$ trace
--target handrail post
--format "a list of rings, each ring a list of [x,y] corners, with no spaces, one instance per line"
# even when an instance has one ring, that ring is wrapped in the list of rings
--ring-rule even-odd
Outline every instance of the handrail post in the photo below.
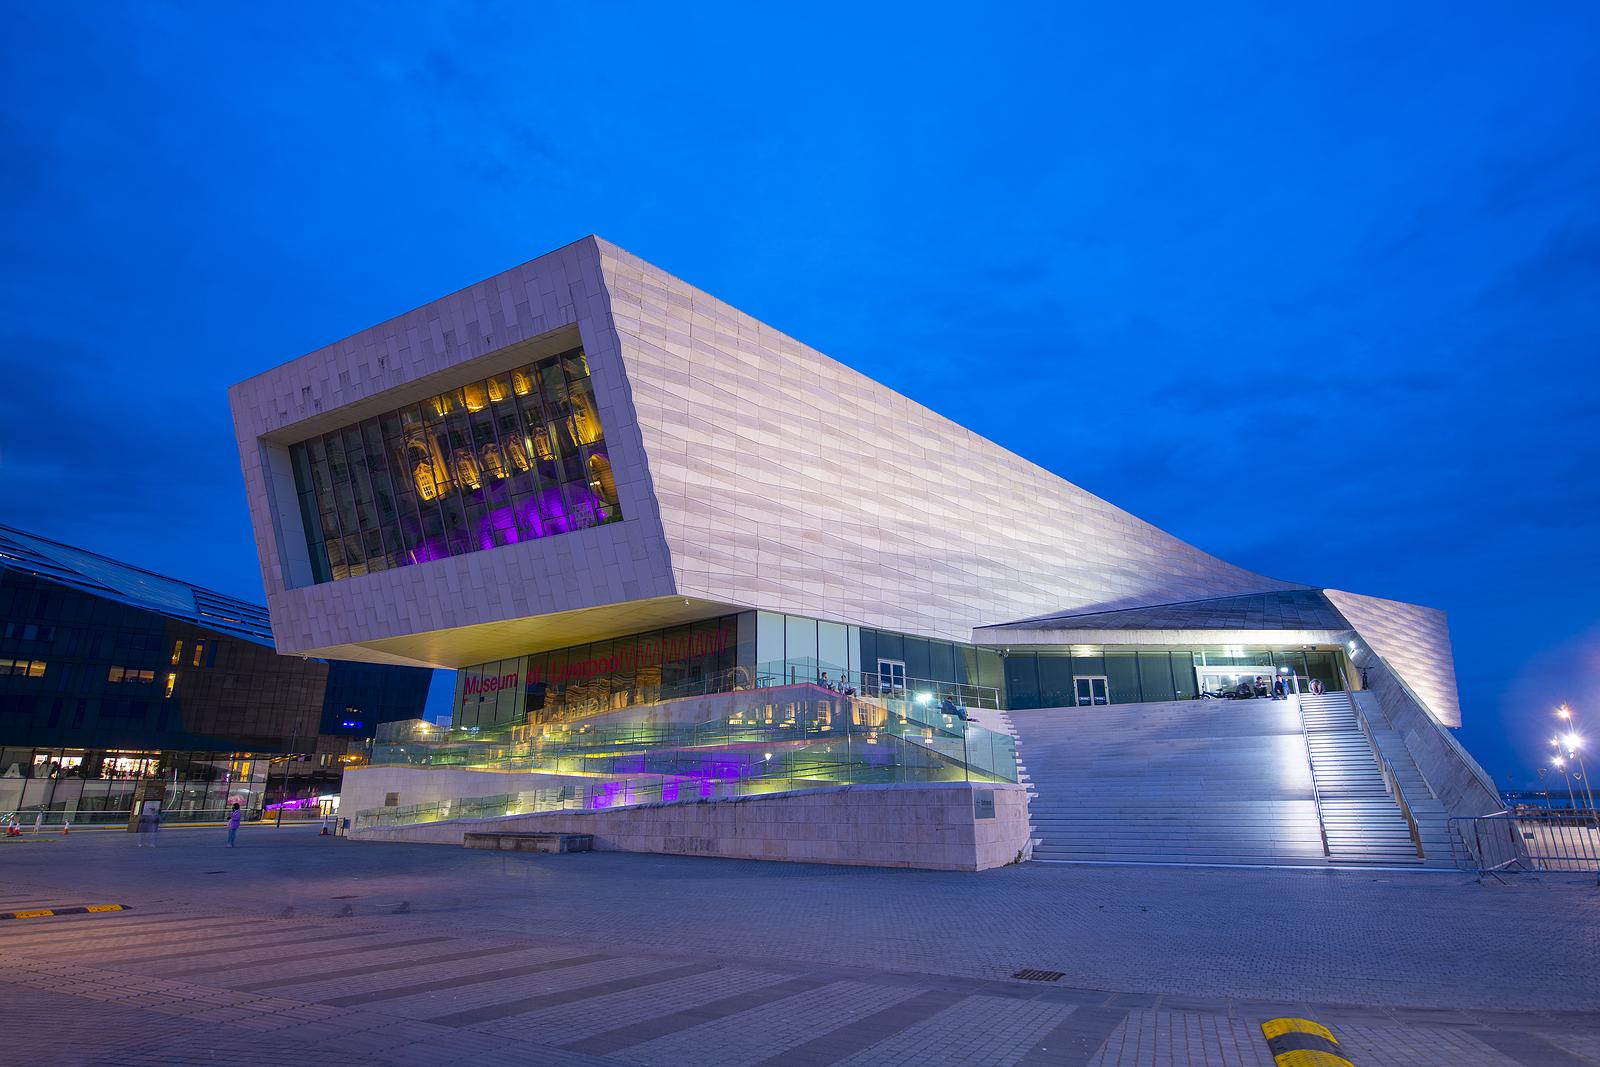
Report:
[[[1331,857],[1331,850],[1329,844],[1326,827],[1320,803],[1320,795],[1316,778],[1315,766],[1309,743],[1309,732],[1306,726],[1304,709],[1299,697],[1295,697],[1296,712],[1300,722],[1303,744],[1306,754],[1313,796],[1314,808],[1318,823],[1322,846],[1325,857]]]

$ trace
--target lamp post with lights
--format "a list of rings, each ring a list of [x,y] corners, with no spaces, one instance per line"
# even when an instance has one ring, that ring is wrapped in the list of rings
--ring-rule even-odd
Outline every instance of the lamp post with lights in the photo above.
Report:
[[[1581,754],[1584,739],[1578,731],[1578,725],[1569,707],[1564,703],[1557,710],[1557,716],[1573,728],[1560,740],[1568,752],[1568,758],[1576,758],[1578,762],[1580,778],[1582,782],[1588,806],[1591,812],[1596,812],[1592,791],[1585,764]]]
[[[1600,834],[1600,811],[1596,810],[1586,767],[1581,754],[1584,739],[1579,730],[1577,720],[1568,705],[1562,704],[1556,711],[1556,716],[1569,726],[1569,732],[1553,739],[1558,751],[1558,762],[1560,749],[1565,745],[1568,759],[1576,759],[1578,763],[1579,775],[1588,805],[1588,813],[1597,833]],[[1600,886],[1600,865],[1596,867],[1596,884]],[[1569,795],[1571,791],[1571,783],[1569,778]]]
[[[1561,753],[1558,738],[1553,738],[1551,743],[1557,748],[1552,760],[1552,766],[1564,776],[1569,795],[1569,803],[1572,811],[1576,812],[1578,807],[1572,785],[1571,777],[1567,769],[1567,762]]]

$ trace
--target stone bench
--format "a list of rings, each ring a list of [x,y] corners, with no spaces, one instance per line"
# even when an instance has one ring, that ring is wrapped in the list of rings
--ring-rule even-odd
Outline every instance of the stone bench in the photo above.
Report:
[[[588,834],[544,832],[480,832],[467,832],[463,838],[464,848],[545,853],[559,853],[593,851],[593,836]]]

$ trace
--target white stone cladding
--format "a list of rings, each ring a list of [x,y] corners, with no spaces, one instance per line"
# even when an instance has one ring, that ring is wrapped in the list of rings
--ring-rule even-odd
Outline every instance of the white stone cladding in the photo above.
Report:
[[[277,647],[285,652],[453,666],[499,657],[497,649],[542,639],[508,622],[672,595],[676,590],[600,273],[595,241],[587,238],[240,383],[229,390],[244,478]],[[423,397],[471,378],[466,362],[490,364],[506,346],[537,339],[565,327],[585,347],[625,522],[320,585],[311,585],[292,483],[285,492],[288,444]]]
[[[1049,613],[1110,610],[1298,587],[1243,570],[1198,550],[606,242],[589,237],[243,382],[230,391],[243,472],[279,650],[452,667],[718,613],[730,606],[774,610],[946,639],[971,640],[973,627]],[[287,445],[514,364],[530,346],[558,347],[580,340],[588,358],[623,514],[623,522],[320,585],[311,584],[287,460]],[[1442,676],[1413,684],[1443,722],[1459,716],[1452,685]],[[1402,641],[1373,635],[1373,644],[1410,678]],[[1426,608],[1399,628],[1434,625]]]
[[[953,640],[970,641],[972,627],[1053,611],[1110,609],[1292,587],[1212,557],[605,241],[596,242],[678,590],[686,595]]]
[[[1445,613],[1439,610],[1401,602],[1328,589],[1323,592],[1349,622],[1363,641],[1390,666],[1435,720],[1446,727],[1460,727],[1461,712]]]

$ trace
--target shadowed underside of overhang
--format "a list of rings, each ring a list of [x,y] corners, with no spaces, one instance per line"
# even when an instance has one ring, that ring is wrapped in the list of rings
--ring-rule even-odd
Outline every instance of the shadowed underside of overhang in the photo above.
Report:
[[[699,621],[742,610],[734,605],[674,596],[662,597],[531,617],[500,621],[307,650],[307,656],[452,669],[659,628]]]

